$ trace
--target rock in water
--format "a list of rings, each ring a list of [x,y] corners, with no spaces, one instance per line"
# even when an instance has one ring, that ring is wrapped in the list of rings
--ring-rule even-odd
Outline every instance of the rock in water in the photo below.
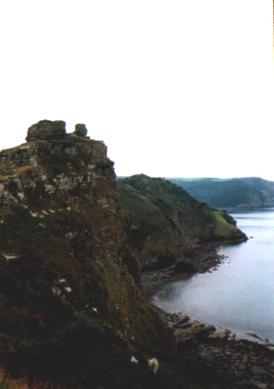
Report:
[[[88,132],[85,124],[82,124],[80,123],[75,125],[75,130],[74,135],[81,137],[85,137],[87,136],[87,132]]]
[[[58,120],[54,121],[46,120],[42,120],[35,124],[30,127],[29,127],[26,139],[28,143],[29,142],[40,140],[59,140],[65,138],[66,134],[66,124],[64,121]]]

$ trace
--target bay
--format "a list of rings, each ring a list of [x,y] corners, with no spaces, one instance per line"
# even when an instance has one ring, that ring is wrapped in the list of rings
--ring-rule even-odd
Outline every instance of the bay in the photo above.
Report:
[[[247,234],[249,238],[247,242],[235,245],[220,246],[219,253],[226,257],[215,271],[195,275],[189,279],[169,283],[159,290],[153,298],[153,303],[169,313],[182,312],[186,313],[194,319],[208,324],[212,324],[219,328],[228,328],[240,338],[248,338],[254,334],[264,339],[266,338],[274,343],[274,209],[268,209],[249,212],[236,213],[231,215],[236,219],[238,227]]]

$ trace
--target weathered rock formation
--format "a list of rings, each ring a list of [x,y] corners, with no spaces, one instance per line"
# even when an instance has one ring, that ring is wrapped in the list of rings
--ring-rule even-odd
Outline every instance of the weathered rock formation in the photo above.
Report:
[[[64,121],[59,121],[61,120],[56,121],[42,120],[35,124],[30,127],[29,127],[27,136],[26,138],[27,142],[30,142],[40,140],[59,140],[65,138],[66,134],[65,125],[66,125]]]
[[[66,122],[59,120],[53,121],[47,120],[43,120],[29,127],[26,139],[28,143],[29,142],[37,141],[42,140],[59,140],[63,139],[67,137],[75,136],[83,138],[86,138],[88,131],[85,124],[79,124],[81,123],[75,125],[75,131],[71,134],[66,134]]]
[[[169,332],[128,273],[125,263],[130,251],[126,249],[124,229],[124,217],[119,204],[113,162],[108,159],[106,146],[102,142],[86,139],[83,126],[77,127],[82,136],[66,136],[64,122],[41,121],[28,130],[28,143],[0,152],[0,365],[8,374],[44,383],[45,388],[50,387],[49,381],[60,383],[60,387],[73,388],[153,387],[158,378],[151,373],[146,363],[136,369],[130,362],[132,354],[141,353],[144,359],[156,356],[173,347],[173,341]]]
[[[27,138],[28,142],[15,148],[0,152],[0,384],[11,389],[25,388],[40,389],[107,389],[120,388],[145,389],[190,388],[203,389],[232,388],[224,385],[222,377],[208,376],[203,364],[195,370],[196,357],[191,354],[178,358],[176,344],[170,328],[162,320],[156,308],[150,305],[130,274],[137,275],[138,263],[134,257],[140,254],[139,246],[133,254],[133,236],[125,236],[125,226],[129,221],[121,207],[113,165],[107,156],[107,149],[103,142],[88,140],[85,125],[78,125],[74,134],[66,134],[64,122],[42,121],[30,127]],[[149,237],[156,242],[153,228],[167,228],[167,239],[159,245],[161,254],[176,246],[176,241],[168,242],[171,224],[177,240],[182,232],[186,213],[180,208],[175,212],[180,200],[176,193],[163,202],[161,195],[152,200],[154,189],[149,195],[149,201],[157,212],[150,223],[144,225],[150,232],[146,241],[146,254],[154,253]],[[181,317],[178,328],[179,349],[185,350],[184,343],[195,344],[197,338],[209,338],[212,329],[199,326],[191,330],[183,328],[183,321]],[[192,237],[205,226],[195,223],[203,220],[198,211],[201,206],[197,202],[191,225],[197,227],[192,232]],[[217,233],[223,235],[226,230],[222,215],[218,214]],[[153,222],[159,215],[158,207],[166,209],[164,222],[158,225]],[[140,208],[144,217],[145,211],[149,208]],[[148,362],[154,361],[151,369]],[[160,181],[158,190],[163,189]]]
[[[75,126],[75,130],[74,134],[77,136],[81,137],[85,137],[87,136],[87,132],[88,132],[85,124],[76,124]]]

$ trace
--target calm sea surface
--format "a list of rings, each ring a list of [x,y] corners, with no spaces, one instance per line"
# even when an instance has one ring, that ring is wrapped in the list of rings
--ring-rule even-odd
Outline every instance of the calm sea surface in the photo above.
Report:
[[[274,340],[274,209],[268,210],[231,214],[237,221],[238,227],[246,233],[248,237],[254,237],[245,243],[221,247],[219,252],[227,257],[215,271],[196,275],[188,280],[174,282],[164,286],[153,298],[153,302],[167,312],[183,312],[189,314],[192,318],[205,323],[209,323],[221,328],[227,328],[241,337],[246,337],[249,332],[264,338],[268,338],[273,344]]]

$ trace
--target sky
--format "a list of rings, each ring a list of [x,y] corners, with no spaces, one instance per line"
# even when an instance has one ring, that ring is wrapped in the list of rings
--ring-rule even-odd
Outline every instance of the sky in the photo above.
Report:
[[[66,120],[68,132],[79,122],[86,124],[91,138],[104,141],[108,147],[108,155],[114,161],[117,175],[143,174],[165,177],[227,177],[258,176],[274,180],[274,150],[273,101],[272,4],[270,0],[78,0],[2,0],[0,7],[0,150],[23,143],[29,126],[42,119]]]

